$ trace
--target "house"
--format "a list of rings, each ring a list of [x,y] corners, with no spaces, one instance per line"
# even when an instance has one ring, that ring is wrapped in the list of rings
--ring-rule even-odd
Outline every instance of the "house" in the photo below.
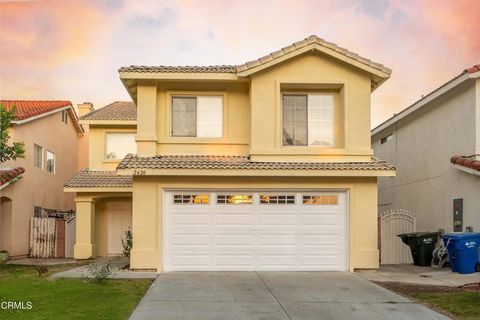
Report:
[[[0,100],[0,104],[4,105],[8,111],[15,106],[15,120],[11,122],[10,135],[12,141],[25,142],[25,158],[0,163],[0,250],[8,250],[10,257],[20,257],[27,256],[29,252],[29,240],[30,218],[44,216],[48,211],[67,210],[75,210],[74,196],[63,192],[64,183],[83,166],[88,165],[79,161],[79,146],[85,137],[83,127],[79,125],[77,115],[70,101],[38,101],[16,100]]]
[[[472,226],[475,231],[480,231],[480,64],[463,71],[457,76],[372,130],[371,135],[373,148],[376,155],[394,164],[397,169],[397,177],[379,178],[378,209],[380,213],[397,208],[410,211],[416,220],[416,231],[436,231],[441,228],[448,232],[466,231],[467,226]]]
[[[377,177],[395,175],[395,167],[373,157],[370,140],[370,93],[390,77],[390,69],[316,37],[312,36],[259,59],[239,65],[195,66],[134,66],[119,68],[120,78],[136,106],[136,118],[129,110],[116,115],[121,106],[116,106],[97,117],[92,113],[80,121],[90,126],[90,169],[78,172],[65,186],[65,192],[76,192],[77,226],[75,257],[81,259],[117,253],[121,240],[119,235],[131,226],[133,241],[130,264],[133,269],[154,269],[158,271],[199,270],[353,270],[359,268],[377,268],[379,257],[377,246]]]

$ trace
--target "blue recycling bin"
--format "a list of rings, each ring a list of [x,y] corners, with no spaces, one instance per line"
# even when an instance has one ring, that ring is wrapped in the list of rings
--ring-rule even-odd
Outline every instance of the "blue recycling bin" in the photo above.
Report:
[[[453,272],[457,272],[464,274],[474,273],[476,266],[479,262],[480,238],[480,233],[447,233],[443,235],[444,243],[448,250],[451,268]]]

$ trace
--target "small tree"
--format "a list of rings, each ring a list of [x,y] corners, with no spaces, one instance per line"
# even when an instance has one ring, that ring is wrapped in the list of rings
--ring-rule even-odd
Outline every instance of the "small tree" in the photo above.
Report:
[[[8,145],[10,137],[9,132],[9,128],[11,121],[15,119],[15,107],[11,108],[11,110],[7,110],[3,104],[0,104],[0,163],[10,160],[15,160],[18,158],[24,158],[25,151],[23,142],[15,142],[14,141],[12,145]]]
[[[132,248],[133,242],[132,233],[130,229],[129,228],[126,232],[125,230],[125,238],[122,238],[121,240],[123,248],[123,256],[128,257],[130,257],[130,252]]]

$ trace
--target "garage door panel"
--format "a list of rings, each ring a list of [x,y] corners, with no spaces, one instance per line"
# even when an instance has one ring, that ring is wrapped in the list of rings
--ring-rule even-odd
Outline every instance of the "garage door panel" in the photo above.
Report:
[[[254,218],[253,214],[238,213],[234,214],[230,213],[231,214],[219,213],[215,215],[215,221],[217,225],[233,225],[238,227],[239,226],[252,226],[254,223]]]
[[[275,213],[267,214],[261,213],[259,216],[259,224],[262,225],[273,225],[271,226],[278,225],[295,225],[296,223],[297,218],[296,214],[285,214],[280,213],[274,214]]]
[[[214,192],[196,191],[195,194],[210,194],[210,204],[175,205],[167,200],[172,195],[166,192],[165,241],[165,271],[210,270],[346,270],[346,215],[345,194],[339,192],[337,205],[302,204],[302,193],[286,192],[290,195],[295,195],[295,204],[259,204],[261,193],[251,192],[253,201],[248,204],[216,204],[217,197]],[[269,199],[276,202],[275,195]]]
[[[253,245],[254,243],[254,236],[250,234],[222,234],[218,235],[215,235],[215,244],[218,245]]]
[[[210,224],[210,215],[208,214],[197,214],[199,213],[193,214],[190,213],[186,214],[177,214],[172,217],[172,223],[175,225],[185,225],[204,226],[209,226]]]

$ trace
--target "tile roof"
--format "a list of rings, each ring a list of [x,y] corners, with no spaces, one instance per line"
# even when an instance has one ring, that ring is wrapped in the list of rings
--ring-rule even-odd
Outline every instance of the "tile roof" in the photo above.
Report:
[[[22,167],[15,167],[17,168],[9,169],[0,169],[0,189],[7,186],[8,184],[17,180],[25,171],[26,170]]]
[[[63,186],[66,188],[96,188],[100,187],[115,188],[128,188],[132,187],[132,176],[124,176],[116,175],[115,171],[99,171],[86,169],[82,169]]]
[[[128,154],[120,163],[116,169],[197,169],[201,170],[205,169],[242,170],[395,170],[393,166],[384,161],[374,158],[369,162],[252,162],[248,156],[220,156],[198,155],[159,155],[152,157],[142,157],[132,154]]]
[[[233,65],[222,65],[200,66],[168,66],[164,65],[156,66],[132,66],[126,67],[122,67],[118,70],[121,72],[143,72],[147,73],[149,72],[172,73],[230,73],[237,74],[237,66]]]
[[[458,156],[454,156],[450,159],[451,163],[458,165],[475,170],[480,171],[480,160],[473,159],[473,157],[468,157],[462,156],[456,155]]]
[[[468,74],[479,72],[480,70],[480,64],[476,64],[478,65],[475,65],[471,67],[464,70],[464,73],[470,73]]]
[[[338,46],[334,43],[328,42],[321,38],[315,35],[311,35],[306,39],[296,42],[277,51],[271,53],[252,61],[250,61],[240,65],[224,65],[202,66],[167,66],[163,65],[159,66],[137,66],[121,67],[118,72],[143,72],[176,73],[231,73],[235,74],[266,63],[281,57],[291,52],[313,44],[317,44],[321,46],[325,47],[352,59],[365,65],[379,70],[386,73],[390,74],[391,70],[383,65],[372,61],[348,50]]]
[[[17,107],[15,113],[17,121],[22,120],[45,113],[66,107],[72,107],[72,103],[69,101],[58,101],[24,100],[0,100],[0,104],[3,104],[9,111],[13,106]]]
[[[129,121],[130,120],[135,121],[137,118],[137,108],[134,102],[128,101],[116,101],[102,108],[93,111],[85,115],[80,118],[82,120],[125,120]]]

